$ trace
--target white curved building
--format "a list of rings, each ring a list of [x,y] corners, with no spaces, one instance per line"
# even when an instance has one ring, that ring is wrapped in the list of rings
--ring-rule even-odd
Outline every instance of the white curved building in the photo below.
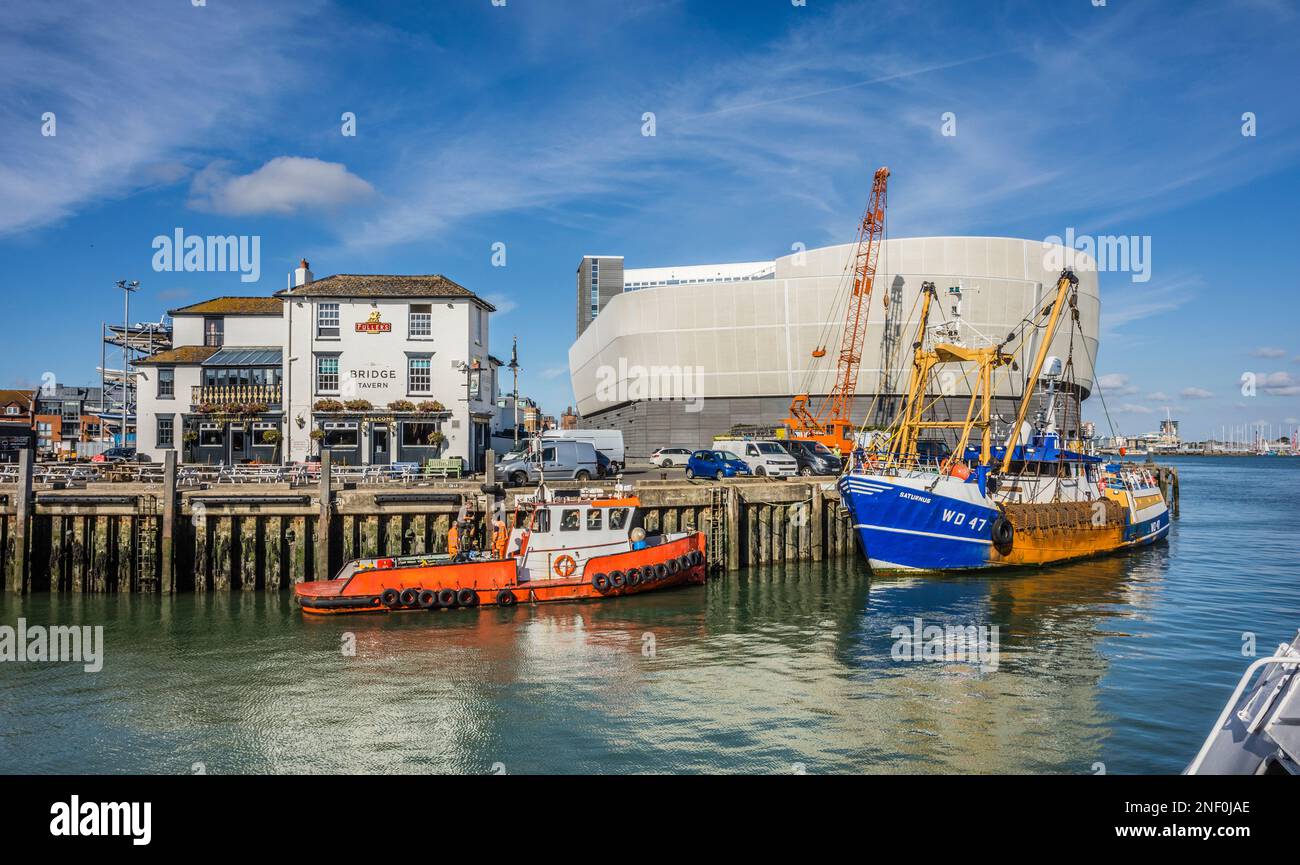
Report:
[[[844,309],[846,272],[854,244],[842,244],[778,258],[773,262],[637,270],[617,268],[619,283],[611,286],[608,265],[596,292],[584,277],[594,259],[585,257],[578,271],[579,305],[590,302],[589,321],[568,352],[572,384],[584,427],[624,429],[629,453],[640,457],[659,446],[700,447],[735,424],[776,424],[786,417],[791,396],[802,391],[823,396],[833,384]],[[970,340],[999,341],[1015,330],[1014,348],[1028,339],[1023,356],[1037,348],[1038,330],[1021,322],[1054,288],[1063,262],[1071,261],[1080,280],[1073,377],[1084,398],[1091,391],[1098,344],[1100,302],[1096,268],[1086,255],[1037,240],[973,237],[929,237],[886,240],[882,246],[859,377],[854,419],[887,420],[906,387],[922,282],[933,281],[940,301],[932,310],[931,325],[953,320],[959,298],[963,334]],[[1022,389],[1025,363],[996,381],[997,409],[1009,416]],[[1052,349],[1064,360],[1069,355],[1071,320],[1066,317]],[[959,382],[952,397],[964,410],[967,387]],[[811,351],[823,344],[827,355],[815,362]]]

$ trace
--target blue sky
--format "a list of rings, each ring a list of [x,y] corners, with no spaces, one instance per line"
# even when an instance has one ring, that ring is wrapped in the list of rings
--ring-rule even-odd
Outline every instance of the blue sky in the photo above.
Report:
[[[121,318],[117,278],[140,279],[133,320],[214,295],[271,293],[303,255],[319,276],[337,272],[443,273],[496,302],[492,349],[503,356],[518,333],[525,389],[555,413],[571,400],[565,364],[574,326],[574,268],[584,252],[625,254],[629,266],[763,259],[850,239],[876,165],[891,166],[890,235],[979,234],[1040,238],[1066,233],[1150,237],[1151,280],[1135,284],[1128,273],[1102,273],[1104,336],[1099,365],[1112,414],[1124,433],[1153,429],[1167,406],[1197,438],[1230,423],[1300,424],[1300,360],[1294,255],[1300,195],[1299,4],[1285,0],[1226,2],[894,2],[631,0],[447,0],[441,3],[233,2],[54,3],[12,0],[0,8],[0,260],[8,294],[6,338],[0,342],[0,385],[38,383],[47,371],[72,384],[96,381],[99,320]],[[181,227],[188,233],[261,236],[261,282],[245,285],[232,273],[154,273],[152,239]],[[343,112],[356,114],[356,136],[341,135]],[[956,136],[940,134],[944,111],[956,115]],[[1241,395],[1244,372],[1257,373],[1255,396]],[[506,244],[506,267],[492,266],[493,243]],[[656,136],[642,136],[643,113],[655,112]],[[41,135],[44,113],[54,112],[57,135]],[[1243,113],[1255,114],[1256,135],[1242,135]]]

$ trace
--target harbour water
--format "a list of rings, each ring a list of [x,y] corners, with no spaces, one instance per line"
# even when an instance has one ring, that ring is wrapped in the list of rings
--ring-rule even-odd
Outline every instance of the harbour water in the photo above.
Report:
[[[0,596],[0,625],[104,625],[103,670],[88,674],[76,663],[0,662],[0,772],[254,773],[259,772],[706,772],[1163,773],[1180,771],[1194,753],[1246,665],[1242,634],[1253,633],[1262,656],[1300,628],[1300,534],[1295,530],[1300,458],[1196,458],[1179,460],[1183,512],[1166,545],[1051,569],[958,576],[872,578],[858,559],[742,571],[694,588],[599,603],[357,617],[304,618],[286,595],[216,594],[167,597],[68,595]],[[998,626],[996,669],[981,669],[979,662],[897,659],[898,628],[911,628],[921,625]]]

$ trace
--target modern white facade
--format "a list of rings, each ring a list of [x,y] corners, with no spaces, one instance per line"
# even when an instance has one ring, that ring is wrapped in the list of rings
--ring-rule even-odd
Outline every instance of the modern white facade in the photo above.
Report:
[[[481,468],[495,410],[496,380],[488,351],[492,305],[442,275],[336,275],[316,281],[304,261],[286,289],[269,298],[220,298],[174,311],[174,347],[139,364],[140,451],[157,459],[169,447],[177,448],[185,461],[232,464],[250,460],[304,461],[328,446],[333,460],[353,464],[389,464],[458,455],[470,468]]]
[[[775,424],[785,418],[792,394],[826,395],[832,385],[844,311],[846,273],[855,245],[845,243],[782,257],[771,262],[646,269],[642,273],[696,276],[695,281],[682,280],[614,293],[569,349],[569,365],[575,397],[585,425],[622,428],[635,454],[661,446],[699,447],[734,424]],[[1033,240],[974,237],[925,237],[886,240],[882,245],[858,383],[857,420],[862,420],[878,394],[877,408],[889,409],[906,387],[921,283],[934,282],[940,297],[930,323],[953,319],[959,289],[961,318],[968,337],[997,341],[1013,331],[1036,348],[1037,331],[1020,321],[1054,288],[1064,257],[1063,248]],[[1080,283],[1074,378],[1083,396],[1091,391],[1098,340],[1100,302],[1097,275],[1090,259],[1078,252],[1073,259]],[[637,399],[638,379],[656,370],[679,370],[692,391],[683,402]],[[1009,372],[994,385],[1005,406],[1023,393],[1023,363],[1018,374]],[[1071,329],[1067,321],[1053,345],[1054,352],[1067,357]],[[825,345],[827,356],[815,362],[812,351]],[[628,268],[625,278],[640,271]]]

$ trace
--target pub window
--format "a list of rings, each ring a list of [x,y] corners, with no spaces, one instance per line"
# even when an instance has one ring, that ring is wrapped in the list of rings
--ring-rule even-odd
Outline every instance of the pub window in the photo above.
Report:
[[[358,427],[356,423],[343,422],[325,423],[325,430],[324,447],[339,449],[354,449],[358,446],[359,438]]]
[[[335,393],[339,391],[339,358],[335,356],[317,356],[317,374],[316,389],[318,393]]]
[[[220,446],[224,444],[224,438],[221,425],[213,423],[204,423],[200,425],[199,436],[199,445],[207,447],[210,446]]]
[[[277,429],[277,424],[270,422],[253,422],[253,439],[252,444],[256,447],[271,447],[275,444],[265,440],[266,434]]]
[[[219,347],[223,345],[224,341],[224,318],[217,316],[204,317],[204,345],[211,347]]]
[[[174,386],[175,370],[170,368],[160,368],[158,371],[158,390],[157,397],[160,399],[169,399],[174,398]]]
[[[157,446],[161,448],[170,448],[174,447],[174,416],[168,415],[159,415],[157,418]]]
[[[409,334],[411,338],[431,337],[432,333],[431,323],[432,317],[432,304],[411,304],[409,311]]]
[[[409,392],[413,394],[431,393],[431,359],[427,357],[411,357],[408,361],[408,380]]]
[[[402,421],[401,426],[401,444],[405,447],[429,447],[429,436],[438,430],[437,424],[429,422],[409,421]]]
[[[339,322],[340,318],[340,305],[336,303],[319,303],[317,309],[317,338],[338,338],[340,334]]]

